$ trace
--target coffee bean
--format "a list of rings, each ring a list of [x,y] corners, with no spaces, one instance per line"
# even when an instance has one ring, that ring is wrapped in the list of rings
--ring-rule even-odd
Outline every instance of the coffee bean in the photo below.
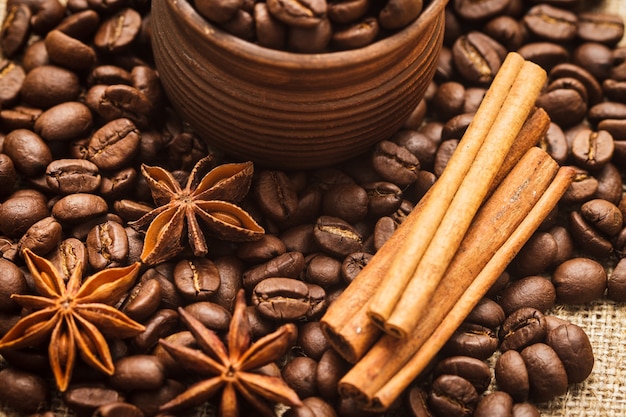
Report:
[[[456,69],[467,82],[475,84],[486,84],[492,81],[500,66],[503,60],[503,54],[504,48],[495,41],[481,32],[473,31],[464,35],[457,39],[452,48],[453,59]]]
[[[596,194],[599,185],[597,179],[588,172],[584,170],[578,169],[576,174],[572,182],[561,199],[566,203],[581,203],[590,199]]]
[[[513,398],[505,392],[501,391],[494,391],[483,397],[477,405],[473,415],[476,417],[502,417],[511,415],[513,406]]]
[[[540,413],[535,406],[529,403],[517,403],[513,405],[512,412],[512,417],[540,417]]]
[[[252,301],[261,315],[272,320],[285,321],[295,320],[311,316],[316,312],[320,305],[325,305],[324,299],[325,295],[322,289],[321,293],[316,292],[314,287],[321,288],[312,284],[307,284],[294,278],[266,278],[254,287],[252,295]]]
[[[23,195],[11,196],[0,205],[0,230],[4,235],[14,238],[19,238],[34,224],[38,221],[50,215],[44,196],[37,193],[30,195]]]
[[[12,131],[4,138],[3,151],[12,161],[17,171],[29,177],[35,177],[44,173],[47,165],[53,161],[52,153],[47,143],[38,134],[26,129],[18,129]]]
[[[452,356],[444,359],[437,363],[433,371],[433,377],[436,378],[441,375],[454,375],[459,376],[470,382],[474,387],[478,394],[482,394],[489,386],[491,382],[491,371],[489,365],[480,359],[468,356]]]
[[[45,111],[38,117],[33,127],[35,132],[48,141],[66,141],[80,139],[84,137],[90,132],[93,122],[91,113],[87,106],[79,102],[65,102],[52,107]]]
[[[54,29],[58,30],[67,35],[82,41],[88,41],[95,32],[100,22],[100,15],[94,10],[89,9],[71,13],[63,19]]]
[[[298,333],[298,344],[302,349],[306,356],[314,359],[319,360],[326,351],[330,348],[330,344],[321,329],[321,326],[319,322],[308,322],[299,326]]]
[[[99,407],[93,412],[93,417],[143,417],[144,415],[142,411],[137,407],[131,404],[123,402],[114,402],[112,403],[106,404]]]
[[[90,69],[96,64],[96,54],[93,48],[63,32],[59,30],[52,30],[46,36],[44,40],[50,61],[55,64],[69,69],[75,71],[82,71]]]
[[[193,258],[181,260],[177,263],[174,270],[174,282],[178,290],[183,297],[190,301],[204,301],[208,300],[220,285],[220,276],[218,268],[211,260],[204,258]]]
[[[30,44],[25,48],[22,60],[23,70],[29,72],[33,69],[42,66],[51,64],[48,56],[44,41],[42,38],[41,40],[35,41]]]
[[[157,389],[163,384],[165,376],[163,368],[159,360],[154,355],[131,355],[123,358],[115,362],[115,371],[109,378],[110,385],[120,390],[151,389]]]
[[[333,349],[327,349],[320,358],[316,370],[316,378],[318,391],[321,397],[328,400],[333,400],[338,398],[338,384],[340,379],[347,373],[350,368],[350,364],[346,361]]]
[[[313,28],[319,25],[323,20],[327,10],[327,4],[325,0],[289,0],[285,2],[281,2],[276,0],[269,0],[267,6],[269,11],[273,17],[291,27]]]
[[[587,104],[585,99],[577,90],[569,88],[559,88],[542,94],[537,100],[537,105],[545,110],[548,114],[553,122],[557,123],[562,126],[571,126],[582,121],[586,114],[587,110]]]
[[[523,19],[525,25],[532,34],[540,38],[559,43],[571,40],[576,36],[578,19],[575,13],[548,5],[538,5],[529,9]]]
[[[574,211],[570,213],[570,230],[573,238],[577,246],[582,249],[587,253],[595,257],[602,259],[607,258],[613,251],[613,245],[601,232],[586,221],[578,211]]]
[[[600,199],[594,199],[584,203],[581,207],[581,214],[583,218],[602,232],[609,236],[615,236],[622,230],[623,224],[623,215],[616,205],[606,200]]]
[[[259,173],[255,184],[253,187],[253,191],[260,208],[266,216],[275,221],[279,222],[287,220],[292,214],[296,212],[298,204],[298,198],[296,192],[285,173],[281,171],[272,171],[264,170]]]
[[[19,309],[19,305],[11,298],[11,294],[22,294],[27,292],[27,283],[23,273],[13,262],[0,258],[0,267],[4,273],[0,275],[0,312],[5,312],[7,313],[14,312]]]
[[[346,257],[342,263],[341,268],[341,275],[345,282],[351,283],[357,276],[365,267],[371,259],[373,255],[369,253],[365,252],[358,252],[350,254]]]
[[[285,364],[281,372],[282,377],[289,386],[297,393],[300,398],[305,398],[317,395],[316,370],[318,365],[317,361],[311,358],[303,356],[297,356]]]
[[[186,305],[184,309],[208,328],[220,332],[227,332],[231,316],[230,312],[226,309],[218,304],[206,301],[199,301]]]
[[[317,252],[309,255],[304,259],[305,263],[305,267],[303,272],[304,280],[311,283],[318,285],[324,288],[328,288],[340,284],[342,281],[342,262],[330,256]]]
[[[145,94],[137,88],[123,84],[115,84],[106,87],[102,90],[96,110],[99,115],[106,121],[112,121],[118,119],[127,119],[140,128],[148,128],[153,108],[153,104]]]
[[[62,227],[53,217],[49,216],[38,221],[32,225],[18,241],[18,247],[20,252],[27,248],[39,255],[45,255],[52,251],[61,241],[63,237],[63,232]]]
[[[21,90],[21,97],[27,104],[44,109],[69,101],[77,101],[81,90],[79,78],[75,73],[61,67],[52,65],[43,65],[32,69],[24,79]],[[52,79],[56,81],[53,84],[48,81]]]
[[[400,187],[404,187],[414,182],[420,167],[420,162],[409,150],[390,141],[382,141],[377,144],[372,157],[372,163],[375,170],[378,174],[386,180],[395,184]]]
[[[303,254],[299,252],[286,252],[264,263],[251,268],[247,270],[243,273],[243,283],[244,287],[251,289],[259,283],[265,278],[276,277],[294,278],[298,277],[305,267],[305,260]]]
[[[527,367],[530,386],[530,398],[536,401],[541,402],[547,401],[557,396],[563,395],[567,390],[568,383],[567,378],[567,374],[562,362],[554,350],[544,343],[537,343],[527,347],[521,351],[521,355]]]
[[[609,299],[620,302],[626,299],[626,262],[623,257],[616,265],[612,271],[608,276],[607,285],[607,295]]]
[[[459,0],[454,2],[454,10],[461,18],[473,21],[483,21],[489,18],[503,13],[508,5],[508,2],[499,0],[493,0],[485,2],[480,2],[473,0]]]
[[[421,13],[423,6],[423,1],[421,0],[414,1],[408,0],[387,0],[383,8],[378,15],[378,20],[382,28],[389,30],[400,29],[416,19]]]
[[[137,321],[144,321],[155,313],[161,301],[161,285],[159,281],[155,279],[148,279],[140,281],[135,285],[126,298],[120,309],[129,317]]]
[[[522,355],[517,350],[507,350],[497,358],[494,370],[497,383],[499,389],[509,394],[516,402],[526,401],[528,397],[530,389],[530,385],[528,371]]]
[[[537,309],[530,307],[522,307],[509,315],[503,323],[499,331],[499,335],[501,342],[500,347],[500,351],[515,350],[521,351],[525,347],[543,340],[546,333],[546,325],[544,315]]]
[[[407,149],[417,158],[420,163],[420,169],[432,169],[435,156],[440,140],[434,139],[428,135],[419,131],[410,129],[404,129],[399,131],[391,137],[391,140],[398,145]]]
[[[322,198],[322,210],[325,215],[340,218],[350,223],[355,223],[365,218],[368,212],[368,208],[369,200],[367,191],[362,187],[353,183],[347,184],[337,184],[333,186],[328,190],[324,194]]]
[[[525,40],[526,35],[525,30],[519,21],[508,15],[501,15],[495,17],[487,22],[483,28],[484,33],[492,38],[504,46],[509,50],[516,50],[520,48]]]
[[[510,267],[513,272],[519,276],[536,275],[545,271],[553,264],[557,254],[558,249],[557,244],[552,235],[546,232],[535,232],[519,252],[512,262]]]
[[[475,306],[465,320],[470,323],[478,324],[486,327],[495,329],[500,326],[505,319],[506,315],[502,307],[496,302],[489,298],[484,297]]]
[[[541,66],[543,68],[549,71],[562,64],[566,64],[570,58],[570,54],[566,48],[557,43],[542,41],[537,41],[522,45],[517,51],[522,57]]]
[[[599,42],[609,45],[613,45],[623,38],[624,30],[624,21],[618,16],[605,13],[599,13],[583,12],[578,15],[577,35],[584,41]]]
[[[340,219],[329,216],[321,216],[318,219],[313,230],[313,238],[317,245],[325,252],[333,256],[344,257],[352,253],[361,251],[362,247],[362,237],[356,229],[348,223]]]
[[[458,146],[460,140],[454,139],[448,139],[443,142],[439,147],[436,154],[434,164],[434,174],[438,177],[440,177],[448,163]]]
[[[478,402],[479,397],[475,389],[471,383],[460,376],[452,375],[441,375],[432,383],[432,390],[428,398],[428,404],[437,415],[446,416],[464,416],[472,414]]]
[[[593,368],[594,362],[593,348],[585,331],[580,327],[572,323],[568,323],[557,327],[551,330],[547,333],[545,343],[551,347],[557,354],[564,366],[568,377],[568,383],[572,384],[584,381],[590,374]]]
[[[260,45],[268,48],[279,49],[284,49],[286,42],[286,25],[273,17],[269,11],[266,3],[255,3],[253,17],[254,15],[255,28],[256,36]]]
[[[94,36],[94,43],[97,48],[108,53],[118,53],[129,49],[138,36],[141,28],[141,15],[133,9],[129,8],[125,8],[104,20],[100,25]]]
[[[5,56],[10,58],[23,48],[28,39],[30,26],[31,12],[26,4],[12,4],[6,8],[4,21],[2,24],[0,35],[0,46]]]
[[[90,383],[71,386],[64,392],[62,397],[64,402],[69,409],[80,415],[91,415],[98,408],[103,405],[118,402],[123,402],[125,398],[122,393],[116,390],[99,383]]]
[[[446,343],[443,349],[449,356],[458,355],[464,355],[469,356],[483,360],[492,355],[496,350],[498,346],[498,339],[497,335],[493,330],[483,326],[470,323],[464,323],[459,327]]]
[[[156,390],[137,390],[130,393],[129,396],[128,401],[141,410],[144,416],[155,416],[159,414],[159,407],[181,394],[185,391],[186,387],[184,384],[173,379],[166,379],[161,387]]]
[[[599,131],[595,132],[589,129],[582,129],[574,138],[571,153],[574,160],[579,167],[590,170],[596,170],[601,168],[611,160],[614,148],[612,136],[606,131]]]
[[[90,265],[96,269],[103,269],[109,267],[122,266],[126,264],[129,252],[128,239],[125,228],[122,224],[112,221],[108,221],[97,225],[91,229],[87,236],[86,240],[87,252]]]
[[[370,3],[366,0],[350,0],[348,1],[342,1],[338,2],[332,1],[327,3],[327,14],[330,20],[335,23],[342,24],[353,23],[362,17],[367,11]]]
[[[504,312],[508,315],[523,307],[531,307],[543,312],[545,312],[554,306],[556,299],[556,291],[554,286],[550,280],[540,276],[528,276],[512,282],[502,291],[498,301]]]
[[[353,24],[343,29],[336,30],[332,35],[330,43],[335,49],[354,49],[363,47],[374,42],[379,33],[379,24],[377,19],[373,17],[365,17],[362,21],[353,23]]]
[[[552,281],[555,287],[558,300],[565,303],[572,304],[582,304],[593,301],[602,297],[607,283],[607,276],[603,266],[598,262],[588,258],[573,258],[563,263],[556,268],[552,277]]]
[[[214,2],[201,0],[193,3],[200,14],[207,19],[217,23],[223,23],[233,19],[238,10],[243,6],[243,0],[234,0]]]
[[[44,407],[49,400],[48,385],[46,381],[43,377],[12,367],[7,367],[0,370],[0,383],[4,387],[0,392],[0,402],[16,410],[26,413],[33,413],[41,407]],[[28,401],[24,400],[28,397]]]
[[[137,350],[137,352],[143,353],[147,352],[157,344],[159,339],[172,333],[177,328],[179,321],[179,315],[175,310],[163,308],[159,310],[144,323],[145,329],[143,332],[131,339],[132,346]]]
[[[132,121],[124,118],[120,118],[109,122],[93,133],[89,141],[87,151],[87,159],[97,165],[100,169],[107,170],[112,170],[124,167],[134,156],[138,150],[141,135]]]
[[[51,212],[54,217],[63,223],[78,224],[97,217],[106,213],[108,209],[108,205],[105,200],[95,194],[79,193],[70,194],[59,199],[53,206]]]

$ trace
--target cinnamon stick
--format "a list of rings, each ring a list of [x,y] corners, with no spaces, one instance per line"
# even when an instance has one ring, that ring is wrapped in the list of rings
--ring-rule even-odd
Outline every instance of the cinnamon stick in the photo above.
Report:
[[[504,103],[471,165],[433,234],[426,230],[416,229],[405,243],[405,247],[410,252],[409,247],[428,241],[428,245],[422,255],[412,259],[411,265],[416,265],[408,283],[400,288],[392,287],[390,292],[386,287],[378,291],[369,306],[370,318],[378,324],[388,310],[388,306],[393,305],[391,312],[384,321],[384,331],[396,337],[404,338],[408,336],[422,318],[428,304],[480,206],[484,199],[513,142],[532,109],[546,81],[546,71],[530,61],[525,61]],[[387,272],[390,276],[396,276],[398,272],[391,266]],[[402,266],[402,272],[406,271],[408,267]],[[400,296],[394,299],[399,290]],[[399,255],[396,259],[404,258]]]
[[[526,217],[488,263],[437,328],[417,352],[390,380],[368,399],[368,408],[374,411],[381,411],[387,409],[398,397],[401,393],[425,368],[492,285],[558,202],[570,184],[575,174],[575,169],[571,167],[562,167],[557,174],[553,182]]]
[[[365,267],[334,303],[330,305],[320,322],[323,330],[333,348],[346,360],[351,363],[356,363],[376,341],[380,334],[379,328],[373,324],[367,315],[367,302],[381,285],[382,277],[392,258],[397,254],[400,244],[405,240],[408,233],[413,228],[419,212],[431,194],[427,193],[389,239],[375,254]],[[550,118],[542,108],[535,108],[524,124],[491,186],[489,194],[499,185],[517,162],[521,159],[525,152],[537,144],[547,131],[550,123]]]
[[[363,399],[368,404],[376,394],[395,374],[399,372],[428,338],[490,259],[524,219],[550,184],[558,169],[556,162],[544,151],[538,148],[531,148],[519,162],[480,210],[439,286],[428,304],[427,314],[407,339],[399,339],[385,334],[341,380],[340,388],[343,393]]]
[[[430,190],[431,196],[420,209],[406,241],[395,255],[387,269],[381,288],[370,301],[368,314],[373,322],[382,329],[395,308],[415,270],[416,264],[422,257],[441,222],[448,207],[471,166],[488,133],[499,114],[513,84],[525,63],[524,59],[517,53],[509,53],[477,111],[473,121],[469,126],[443,173]],[[420,230],[419,234],[413,233],[413,230]]]

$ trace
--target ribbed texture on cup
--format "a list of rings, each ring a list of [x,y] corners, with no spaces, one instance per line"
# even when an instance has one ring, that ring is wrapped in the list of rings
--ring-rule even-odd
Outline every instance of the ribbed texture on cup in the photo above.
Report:
[[[167,95],[173,105],[206,143],[232,155],[264,166],[283,169],[300,169],[315,168],[339,162],[365,151],[378,141],[388,138],[401,127],[404,121],[422,98],[434,74],[443,39],[445,0],[434,0],[427,6],[418,20],[399,33],[362,49],[322,54],[298,54],[264,48],[227,34],[204,21],[185,0],[152,0],[152,41],[156,64]]]

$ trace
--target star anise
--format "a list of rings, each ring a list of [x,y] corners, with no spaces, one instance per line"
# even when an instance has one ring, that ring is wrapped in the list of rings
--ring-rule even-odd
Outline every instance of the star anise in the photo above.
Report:
[[[28,268],[32,275],[34,285],[39,295],[27,295],[15,294],[11,297],[19,304],[31,312],[16,323],[0,340],[0,350],[34,347],[49,339],[48,352],[50,364],[58,389],[62,392],[66,390],[70,381],[78,351],[83,360],[92,367],[109,375],[113,374],[114,368],[112,359],[104,334],[122,338],[134,336],[144,330],[144,326],[132,320],[111,305],[119,300],[124,293],[128,291],[133,284],[140,268],[140,262],[124,267],[104,269],[85,279],[82,283],[82,267],[78,264],[66,284],[63,277],[50,261],[33,253],[28,249],[24,249],[23,256]]]
[[[258,411],[261,416],[276,417],[268,402],[280,403],[293,406],[302,405],[299,397],[280,377],[263,375],[254,371],[259,368],[274,362],[285,354],[295,341],[297,334],[297,327],[291,323],[283,325],[274,332],[263,337],[251,345],[251,329],[246,313],[244,290],[239,290],[227,337],[228,350],[216,333],[205,327],[196,319],[183,309],[179,309],[180,315],[195,338],[200,350],[160,340],[160,344],[178,361],[186,368],[195,373],[209,377],[194,384],[181,394],[162,406],[161,411],[171,411],[200,405],[222,390],[221,400],[219,412],[221,417],[239,417],[238,394]]]
[[[209,155],[196,163],[189,176],[184,189],[169,171],[159,167],[142,165],[141,170],[151,190],[153,198],[158,206],[131,224],[135,229],[143,229],[149,224],[146,234],[141,258],[144,263],[152,265],[171,259],[184,249],[184,235],[187,239],[195,256],[204,256],[209,252],[204,234],[198,219],[202,221],[204,228],[214,236],[222,240],[239,241],[256,240],[264,233],[264,229],[243,209],[234,204],[242,200],[250,188],[253,172],[252,162],[222,164],[210,170],[214,165],[213,158]]]

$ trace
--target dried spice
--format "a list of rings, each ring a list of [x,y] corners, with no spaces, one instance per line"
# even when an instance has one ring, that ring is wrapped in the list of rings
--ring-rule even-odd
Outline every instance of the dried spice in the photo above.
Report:
[[[15,294],[11,297],[19,304],[31,312],[16,323],[0,340],[0,351],[7,349],[17,349],[35,346],[49,339],[48,352],[50,364],[59,391],[65,391],[70,381],[78,352],[86,364],[110,376],[114,371],[113,361],[104,335],[112,335],[123,338],[136,335],[144,330],[144,326],[132,320],[111,305],[118,301],[131,287],[134,283],[140,267],[139,262],[125,267],[104,269],[87,278],[82,283],[82,267],[75,268],[67,283],[51,262],[25,248],[23,255],[29,270],[33,277],[34,285],[40,295],[27,295]]]
[[[187,235],[188,242],[195,256],[205,256],[208,252],[208,246],[204,235],[205,231],[220,239],[231,241],[244,241],[255,240],[263,236],[264,230],[245,210],[234,204],[242,200],[249,190],[253,174],[253,166],[251,162],[225,164],[210,169],[214,163],[211,154],[196,163],[183,189],[171,173],[160,167],[142,165],[141,170],[149,185],[154,201],[159,206],[131,224],[135,229],[143,229],[148,225],[141,259],[145,264],[153,265],[173,258],[184,249],[184,236]],[[203,229],[197,219],[202,220]]]
[[[280,377],[264,375],[254,371],[259,368],[272,363],[286,354],[288,349],[295,343],[297,336],[297,327],[292,323],[285,324],[272,333],[251,344],[251,327],[247,317],[244,291],[240,290],[237,296],[234,313],[230,323],[227,343],[228,350],[216,333],[208,329],[183,309],[179,308],[180,315],[195,338],[200,350],[179,345],[160,339],[160,343],[184,368],[207,378],[198,382],[160,408],[162,412],[177,410],[199,405],[210,399],[222,389],[222,394],[219,413],[221,417],[238,417],[240,409],[237,398],[237,392],[263,416],[274,417],[275,413],[268,402],[276,402],[294,406],[302,405],[298,396]]]

